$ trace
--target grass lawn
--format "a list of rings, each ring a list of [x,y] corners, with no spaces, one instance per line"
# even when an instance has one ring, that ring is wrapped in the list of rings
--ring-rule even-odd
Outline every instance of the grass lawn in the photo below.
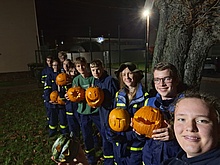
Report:
[[[24,83],[16,83],[12,82],[8,83],[0,83],[0,112],[1,114],[0,119],[1,123],[0,128],[1,132],[0,137],[0,164],[7,165],[52,165],[56,164],[50,159],[52,153],[51,149],[54,142],[59,135],[49,138],[48,134],[48,130],[46,127],[46,115],[45,109],[43,105],[43,101],[42,96],[43,90],[37,86],[36,82],[35,80],[35,84],[26,85],[25,87]],[[97,153],[97,157],[102,157],[102,152],[100,149]]]
[[[43,101],[41,97],[43,91],[39,90],[34,90],[34,91],[7,93],[0,95],[1,105],[0,109],[1,115],[1,123],[0,127],[1,131],[0,140],[1,145],[0,154],[0,164],[9,165],[44,165],[42,164],[48,165],[55,164],[50,160],[51,152],[51,147],[55,139],[50,139],[45,128],[46,123],[44,106],[43,105]]]

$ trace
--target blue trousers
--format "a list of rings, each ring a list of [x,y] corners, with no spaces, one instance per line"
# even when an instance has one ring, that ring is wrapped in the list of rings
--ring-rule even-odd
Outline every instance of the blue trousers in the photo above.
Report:
[[[51,106],[50,110],[49,125],[49,136],[52,136],[57,133],[57,127],[59,123],[60,127],[60,132],[63,134],[65,134],[69,132],[68,129],[67,124],[66,113],[65,108],[55,106]]]
[[[93,123],[95,124],[99,132],[101,131],[100,120],[99,113],[94,113],[96,114],[83,115],[85,114],[79,114],[80,120],[81,129],[84,142],[85,146],[85,150],[86,154],[89,164],[95,164],[97,160],[96,160],[94,144],[93,131],[94,133],[93,126],[92,128]]]
[[[113,144],[109,141],[107,139],[106,132],[107,134],[106,129],[107,125],[108,127],[108,116],[110,111],[103,108],[100,108],[99,113],[100,116],[101,130],[102,143],[102,147],[104,159],[104,165],[114,165],[114,159]]]
[[[66,104],[66,114],[69,130],[69,132],[73,132],[74,136],[75,137],[79,138],[80,136],[80,130],[79,115],[77,111],[78,104],[70,101],[67,101]]]

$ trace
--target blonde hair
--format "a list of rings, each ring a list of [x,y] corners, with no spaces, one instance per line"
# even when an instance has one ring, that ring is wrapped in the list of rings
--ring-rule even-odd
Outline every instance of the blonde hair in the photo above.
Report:
[[[67,52],[63,51],[59,51],[61,52],[58,52],[58,58],[64,57],[65,60],[67,57]]]

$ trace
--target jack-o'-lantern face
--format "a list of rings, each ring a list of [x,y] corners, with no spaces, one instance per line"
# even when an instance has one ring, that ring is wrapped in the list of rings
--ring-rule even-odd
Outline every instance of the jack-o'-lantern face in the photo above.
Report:
[[[56,78],[56,84],[62,86],[67,85],[67,84],[69,81],[69,75],[65,73],[61,73],[57,75]]]
[[[129,128],[131,120],[130,122],[130,116],[128,112],[129,111],[123,110],[125,109],[116,108],[112,110],[109,115],[109,120],[108,120],[110,128],[115,131],[118,132],[126,131]]]
[[[135,113],[132,121],[133,125],[133,127],[135,130],[137,132],[141,134],[146,136],[147,137],[151,138],[152,134],[154,129],[156,129],[160,128],[164,126],[163,116],[160,110],[149,106],[143,106]]]
[[[76,87],[72,87],[68,89],[67,94],[68,97],[70,101],[75,102],[79,102],[85,99],[85,90],[82,88],[78,86]]]
[[[53,102],[57,102],[58,95],[58,91],[54,91],[50,93],[50,100]]]
[[[88,88],[87,88],[85,96],[86,96],[86,98],[87,104],[93,108],[99,107],[102,103],[104,99],[104,93],[102,89],[98,87],[90,87]]]

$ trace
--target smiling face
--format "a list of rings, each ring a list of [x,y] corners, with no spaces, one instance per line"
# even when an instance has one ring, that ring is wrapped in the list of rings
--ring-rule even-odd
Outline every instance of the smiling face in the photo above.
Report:
[[[175,111],[174,129],[176,137],[179,143],[182,148],[186,153],[188,158],[197,156],[202,154],[212,149],[217,146],[219,137],[219,133],[220,131],[216,113],[213,109],[212,111],[203,100],[196,98],[184,98],[177,103]]]
[[[126,67],[121,73],[122,80],[127,87],[135,87],[136,86],[135,75],[134,77],[135,74],[134,73],[130,71],[128,67]]]
[[[175,97],[177,93],[177,89],[178,81],[173,78],[169,69],[164,69],[166,70],[155,70],[153,74],[154,76],[154,82],[155,88],[160,95],[161,95],[163,101],[164,100],[170,99]]]
[[[88,64],[84,63],[77,63],[76,66],[77,71],[81,74],[85,74],[86,72],[86,68],[87,70],[86,65]]]
[[[63,69],[67,72],[69,68],[69,61],[65,60],[64,62],[63,60]]]

